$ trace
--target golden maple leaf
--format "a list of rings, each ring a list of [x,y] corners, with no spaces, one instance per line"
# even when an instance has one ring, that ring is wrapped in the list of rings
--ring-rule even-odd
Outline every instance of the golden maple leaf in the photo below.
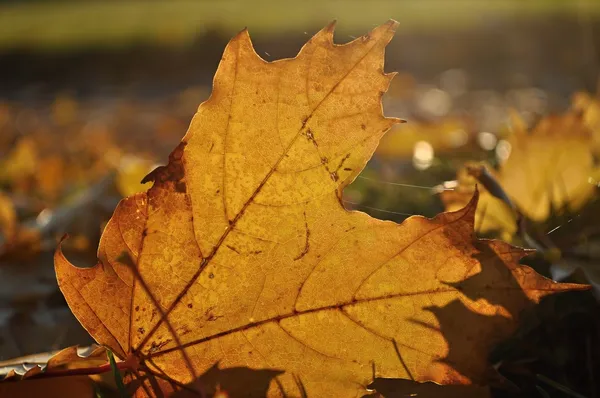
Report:
[[[104,231],[98,252],[99,263],[91,269],[74,268],[57,249],[54,262],[59,285],[72,311],[93,337],[134,367],[134,378],[149,376],[170,380],[179,386],[220,370],[245,368],[272,370],[268,396],[350,397],[363,393],[374,377],[400,378],[445,383],[484,382],[489,369],[486,359],[490,347],[514,330],[519,312],[547,294],[579,287],[551,282],[517,263],[526,252],[501,242],[475,240],[472,232],[476,199],[458,212],[441,214],[435,218],[411,217],[401,225],[374,219],[364,213],[344,210],[340,192],[358,175],[372,155],[382,135],[399,120],[382,116],[381,98],[394,74],[383,73],[384,50],[398,24],[392,20],[346,45],[333,45],[333,24],[318,32],[294,58],[267,63],[257,55],[245,30],[229,42],[216,73],[212,96],[200,106],[182,143],[170,154],[168,165],[158,168],[145,179],[155,182],[149,190],[122,200]],[[251,396],[251,378],[237,383],[247,389],[245,396]],[[144,381],[140,394],[151,394],[152,383]]]

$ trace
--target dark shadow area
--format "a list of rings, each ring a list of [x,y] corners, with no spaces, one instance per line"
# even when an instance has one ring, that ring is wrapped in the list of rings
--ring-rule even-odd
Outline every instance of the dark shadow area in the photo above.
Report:
[[[519,328],[514,335],[498,344],[491,352],[490,362],[495,364],[500,374],[520,389],[520,393],[499,390],[495,391],[494,397],[501,398],[550,397],[555,398],[574,396],[595,397],[598,393],[598,377],[600,366],[600,351],[595,339],[600,335],[600,305],[591,292],[572,292],[548,297],[534,309],[524,312]],[[563,392],[564,388],[571,390],[575,394]]]
[[[443,307],[431,306],[424,309],[433,313],[438,321],[440,331],[449,346],[449,353],[442,361],[464,376],[476,383],[485,383],[494,378],[491,366],[488,362],[488,356],[491,349],[515,328],[515,321],[502,314],[494,315],[483,315],[470,310],[462,301],[455,299]],[[518,319],[521,311],[533,304],[524,293],[502,258],[484,241],[474,241],[473,243],[478,252],[472,256],[481,266],[481,271],[459,283],[448,284],[463,293],[469,300],[476,301],[484,300],[490,305],[503,307],[514,319]],[[464,238],[458,235],[454,236],[455,231],[449,231],[445,234],[458,249],[462,247],[469,250]],[[458,383],[459,379],[453,380],[453,375],[447,375],[447,383]]]
[[[275,377],[283,373],[283,371],[268,369],[256,370],[245,367],[223,368],[222,370],[217,363],[197,379],[197,382],[191,384],[187,387],[196,388],[200,387],[210,397],[214,395],[217,391],[222,391],[226,392],[229,398],[237,398],[252,397],[257,398],[266,397],[267,392],[271,383]],[[198,395],[190,390],[182,389],[170,395],[169,398],[177,398],[198,397]]]
[[[363,396],[363,398],[378,398],[382,396],[386,398],[407,398],[411,397],[426,398],[485,398],[490,397],[487,387],[471,386],[441,386],[434,383],[419,383],[409,380],[381,378],[377,378],[367,387],[377,392]]]

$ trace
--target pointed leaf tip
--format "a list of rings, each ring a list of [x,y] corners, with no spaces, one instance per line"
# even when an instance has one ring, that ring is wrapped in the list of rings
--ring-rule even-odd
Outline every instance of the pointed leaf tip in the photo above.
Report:
[[[395,34],[396,30],[399,25],[399,23],[394,20],[390,20],[385,23],[375,28],[370,32],[363,37],[367,37],[365,38],[372,37],[377,39],[379,38],[383,39],[385,42],[389,42]]]
[[[333,34],[334,31],[337,24],[337,20],[335,19],[331,21],[327,26],[323,28],[323,31],[330,32]]]
[[[309,42],[313,41],[314,40],[323,40],[328,43],[333,44],[333,40],[335,28],[336,28],[337,22],[336,20],[332,20],[330,23],[320,30],[313,36]]]

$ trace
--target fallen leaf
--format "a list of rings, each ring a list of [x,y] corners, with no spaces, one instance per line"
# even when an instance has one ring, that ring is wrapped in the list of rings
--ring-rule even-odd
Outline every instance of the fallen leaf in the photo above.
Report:
[[[496,172],[486,165],[468,164],[457,173],[458,185],[455,190],[447,190],[440,193],[447,210],[453,211],[463,207],[469,202],[477,184],[482,192],[476,216],[476,232],[499,237],[510,242],[517,232],[517,213],[507,205],[507,201],[489,193],[471,170],[483,167],[493,175],[506,194],[509,200],[513,202],[518,212],[533,222],[543,222],[553,213],[575,212],[583,207],[595,194],[595,185],[588,181],[600,179],[600,170],[596,167],[591,146],[593,140],[591,131],[580,114],[575,112],[570,112],[564,115],[544,117],[530,132],[519,118],[513,121],[513,131],[508,140],[510,147],[510,154]]]
[[[69,375],[64,371],[96,367],[107,362],[106,350],[102,347],[88,347],[84,349],[75,346],[71,346],[53,354],[39,354],[22,358],[18,358],[0,363],[0,368],[8,368],[12,367],[18,371],[12,370],[5,379],[0,382],[0,397],[13,397],[20,396],[35,397],[40,396],[47,397],[95,397],[95,383],[105,383],[107,379],[101,375],[90,376],[86,375]],[[48,375],[48,373],[59,373],[65,375],[51,378],[39,378]],[[40,360],[45,363],[40,367]],[[23,381],[15,384],[16,380]]]
[[[70,369],[90,367],[101,365],[107,362],[106,347],[88,347],[86,351],[80,355],[78,346],[73,346],[64,349],[52,356],[47,362],[45,370],[50,371],[61,369]]]
[[[244,367],[282,373],[270,384],[267,396],[300,396],[304,390],[309,397],[353,397],[365,393],[374,376],[452,383],[484,382],[491,371],[486,359],[490,348],[514,330],[520,312],[550,293],[586,287],[553,283],[517,262],[527,252],[498,241],[477,241],[473,236],[473,221],[477,198],[459,212],[443,213],[434,218],[412,217],[400,225],[371,218],[364,213],[345,210],[341,202],[342,190],[359,174],[373,153],[382,135],[399,120],[382,116],[381,98],[394,74],[383,73],[384,50],[398,24],[392,20],[346,45],[333,45],[333,24],[316,34],[294,59],[266,62],[255,53],[246,30],[229,42],[216,74],[211,97],[201,105],[180,145],[171,153],[168,165],[157,168],[144,179],[155,182],[150,190],[122,200],[102,235],[96,267],[85,269],[73,267],[58,248],[54,258],[58,284],[74,314],[94,338],[140,372],[181,386],[192,382],[218,364],[221,369]],[[154,385],[145,381],[137,394],[148,394]]]
[[[73,346],[66,348],[54,353],[32,355],[0,362],[0,367],[5,368],[13,367],[16,371],[12,377],[19,377],[23,379],[27,379],[42,373],[50,373],[63,371],[69,369],[91,368],[97,366],[107,363],[106,348],[92,345],[91,347],[81,348],[77,346]]]
[[[495,180],[499,180],[497,173],[487,165],[483,163],[469,162],[459,169],[457,173],[457,184],[455,188],[441,191],[440,195],[445,207],[446,211],[457,211],[464,207],[469,202],[476,191],[481,189],[481,193],[475,216],[475,232],[486,235],[497,237],[510,243],[518,230],[517,221],[518,216],[514,209],[509,206],[505,201],[489,193],[479,181],[474,170],[484,170],[492,175]]]
[[[1,192],[0,193],[0,247],[7,241],[11,241],[14,237],[17,231],[18,226],[18,222],[15,209],[12,200],[8,196]]]
[[[5,158],[0,161],[0,182],[12,184],[16,191],[24,191],[28,190],[38,166],[38,153],[35,141],[29,138],[22,138]]]
[[[67,168],[63,159],[59,156],[50,156],[40,160],[39,163],[36,174],[37,185],[41,195],[51,201],[55,201],[59,196],[63,188],[65,171]]]
[[[546,219],[553,209],[576,211],[592,196],[595,187],[587,181],[594,174],[598,172],[594,163],[594,157],[590,147],[592,139],[590,130],[583,121],[581,116],[573,113],[569,113],[559,116],[549,116],[539,121],[532,131],[518,129],[514,131],[508,141],[511,146],[510,157],[500,166],[500,182],[506,192],[529,219],[537,221]]]
[[[596,97],[594,97],[584,92],[580,92],[573,95],[572,106],[572,110],[577,113],[581,114],[585,124],[591,129],[593,141],[592,144],[592,149],[596,154],[600,152],[600,100]]]

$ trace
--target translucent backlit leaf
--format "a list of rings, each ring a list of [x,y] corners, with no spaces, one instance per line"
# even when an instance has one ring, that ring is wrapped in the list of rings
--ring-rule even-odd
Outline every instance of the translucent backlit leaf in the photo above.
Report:
[[[268,396],[353,397],[365,394],[374,377],[457,383],[484,382],[490,371],[486,360],[490,347],[514,330],[519,313],[547,294],[579,287],[554,283],[517,264],[525,252],[501,242],[476,240],[472,234],[477,195],[464,209],[432,218],[412,217],[400,225],[375,219],[363,213],[343,209],[340,192],[359,174],[373,153],[382,135],[399,120],[382,115],[381,98],[393,76],[383,72],[384,51],[398,24],[392,20],[346,45],[333,44],[333,24],[314,35],[295,58],[266,63],[257,55],[245,30],[230,41],[218,68],[211,97],[201,105],[180,145],[171,153],[168,164],[153,171],[144,180],[154,182],[151,189],[122,200],[102,235],[96,267],[85,269],[73,267],[58,249],[54,261],[59,285],[75,315],[95,339],[123,359],[138,364],[139,376],[152,375],[137,393],[143,396],[169,379],[176,386],[202,386],[202,375],[215,369],[249,368],[269,373]]]

